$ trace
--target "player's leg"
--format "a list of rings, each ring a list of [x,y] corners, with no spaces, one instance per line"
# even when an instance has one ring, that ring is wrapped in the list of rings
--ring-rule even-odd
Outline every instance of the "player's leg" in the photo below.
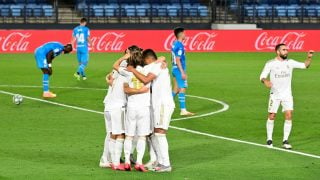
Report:
[[[136,162],[134,155],[134,153],[136,149],[138,138],[138,137],[136,134],[133,138],[132,143],[132,147],[130,155],[130,161],[132,165],[133,163],[133,166]]]
[[[190,115],[194,115],[195,114],[187,111],[186,102],[186,95],[187,81],[182,79],[182,78],[181,74],[179,70],[174,70],[173,73],[174,74],[178,89],[178,96],[180,108],[180,115],[186,116]]]
[[[144,156],[146,145],[146,138],[150,133],[150,108],[148,107],[144,107],[146,108],[139,108],[141,109],[137,110],[138,114],[137,119],[137,132],[138,138],[136,150],[137,150],[137,159],[135,167],[135,169],[142,172],[146,172],[147,171],[144,166],[142,161]]]
[[[292,122],[293,104],[293,99],[292,97],[287,99],[283,101],[282,102],[283,111],[285,114],[285,119],[283,133],[283,148],[288,149],[292,149],[292,147],[289,142],[288,140],[291,132],[292,126]]]
[[[276,114],[280,105],[280,100],[275,99],[272,97],[269,98],[268,109],[268,118],[266,123],[267,139],[267,146],[269,147],[273,147],[273,140],[272,136],[273,136],[274,123],[276,116]]]
[[[43,87],[43,97],[46,98],[52,98],[56,97],[56,94],[53,93],[49,91],[49,80],[50,76],[52,73],[52,68],[50,67],[46,67],[48,68],[41,68],[41,70],[43,73],[42,83]]]
[[[115,141],[114,150],[112,161],[112,169],[117,170],[124,170],[124,166],[120,165],[120,158],[122,153],[124,140],[124,126],[125,110],[124,108],[120,108],[111,112],[112,119],[111,117],[112,125],[112,133],[115,137]]]
[[[74,77],[78,80],[80,80],[81,76],[80,77],[81,72],[79,71],[81,71],[80,66],[81,62],[82,54],[80,50],[81,49],[77,49],[77,57],[78,65],[76,73],[75,72]]]
[[[172,94],[174,98],[175,98],[179,91],[179,90],[176,78],[173,76],[173,89]]]
[[[127,110],[127,112],[125,120],[125,135],[124,146],[125,164],[125,169],[128,171],[132,170],[131,169],[130,156],[132,148],[132,142],[134,137],[136,133],[136,110],[133,108],[128,107]]]
[[[160,112],[162,112],[162,116],[154,123],[156,123],[154,133],[155,131],[155,136],[159,145],[160,157],[162,158],[161,163],[155,168],[156,172],[170,172],[172,168],[171,169],[171,165],[169,155],[169,147],[166,135],[171,119],[172,114],[174,110],[174,108],[173,107],[161,106]]]
[[[112,127],[111,122],[112,124],[111,119],[110,113],[106,112],[104,112],[105,125],[106,129],[106,137],[105,137],[103,153],[100,160],[99,166],[104,168],[109,167],[111,167],[112,159],[110,151],[110,144],[112,147],[112,143],[110,143],[111,135],[111,131]]]
[[[89,58],[89,54],[88,51],[84,50],[85,51],[82,51],[81,55],[79,68],[80,70],[80,75],[82,76],[83,80],[86,80],[87,78],[85,71],[86,67],[87,67]]]

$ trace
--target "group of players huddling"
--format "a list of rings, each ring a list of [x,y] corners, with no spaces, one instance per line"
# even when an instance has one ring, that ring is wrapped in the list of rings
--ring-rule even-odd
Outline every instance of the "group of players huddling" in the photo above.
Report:
[[[186,110],[185,93],[187,86],[186,64],[184,44],[182,43],[185,38],[184,28],[174,28],[174,33],[177,39],[172,46],[172,71],[174,87],[171,90],[171,80],[165,57],[157,57],[156,53],[151,49],[142,50],[139,46],[133,45],[127,48],[123,56],[116,61],[113,66],[113,71],[105,77],[108,85],[109,85],[108,92],[104,100],[105,107],[104,112],[105,117],[107,134],[105,139],[103,155],[100,160],[100,167],[110,167],[114,170],[122,170],[131,171],[131,166],[134,162],[134,168],[139,171],[144,172],[148,170],[152,170],[156,172],[170,172],[172,168],[170,164],[168,146],[166,135],[175,105],[173,98],[178,94],[180,109],[180,115],[194,115]],[[308,52],[306,61],[301,63],[288,58],[288,49],[285,44],[279,44],[275,47],[276,57],[267,62],[260,76],[260,80],[266,87],[271,89],[270,94],[268,112],[268,119],[266,124],[267,134],[267,147],[273,147],[273,142],[272,137],[275,117],[280,105],[282,105],[285,118],[283,140],[283,148],[287,149],[291,149],[292,147],[288,140],[292,126],[293,98],[291,90],[292,73],[293,69],[297,68],[304,69],[310,66],[312,57],[314,52],[312,50]],[[86,19],[82,18],[79,25],[73,31],[73,37],[71,43],[64,46],[58,42],[49,42],[37,48],[35,52],[35,57],[38,68],[42,70],[43,74],[43,98],[53,98],[57,95],[49,91],[49,77],[52,73],[52,60],[57,56],[63,53],[71,53],[73,44],[76,42],[77,48],[78,66],[77,71],[74,75],[78,81],[79,79],[87,80],[85,69],[89,61],[90,32],[86,25]],[[142,161],[147,143],[149,147],[150,161],[144,165]],[[133,153],[136,149],[137,155],[136,162],[133,158]],[[120,163],[122,152],[125,158],[124,163]],[[270,74],[270,80],[267,79]]]
[[[174,29],[174,33],[177,39],[172,46],[172,71],[174,86],[173,90],[171,84],[171,80],[165,57],[157,57],[156,53],[151,49],[144,50],[137,46],[133,45],[127,48],[124,55],[115,62],[113,66],[113,71],[107,75],[106,80],[109,86],[107,95],[104,100],[105,107],[106,135],[103,154],[100,161],[100,167],[110,167],[114,170],[123,170],[130,171],[133,163],[136,170],[144,172],[148,170],[153,170],[156,172],[170,172],[172,168],[170,163],[168,145],[166,135],[174,108],[175,108],[174,97],[178,94],[181,111],[179,115],[188,116],[195,114],[186,110],[185,92],[187,87],[186,62],[184,46],[182,42],[185,38],[184,28],[179,27]],[[82,18],[78,27],[74,28],[71,43],[64,46],[58,42],[49,42],[39,47],[35,52],[35,57],[38,68],[42,70],[43,74],[43,98],[53,98],[57,95],[49,91],[49,77],[52,73],[52,60],[57,56],[63,53],[71,53],[73,44],[76,43],[77,47],[77,55],[79,66],[76,73],[74,75],[78,81],[81,79],[86,80],[85,68],[89,61],[90,30],[86,26],[86,19]],[[146,145],[149,144],[150,160],[145,166],[142,161],[145,153]],[[125,158],[124,163],[119,163],[123,152]],[[133,160],[133,153],[135,149],[137,153],[136,161]]]
[[[180,115],[193,115],[193,113],[188,112],[185,107],[185,89],[187,86],[185,70],[186,70],[184,52],[184,48],[181,41],[184,39],[184,28],[177,28],[173,31],[177,39],[172,48],[173,60],[173,75],[177,86],[172,94],[171,80],[167,64],[164,57],[157,57],[156,53],[151,49],[142,50],[139,46],[133,45],[127,48],[124,55],[114,63],[112,73],[107,75],[106,80],[109,85],[108,92],[104,100],[105,106],[105,117],[107,129],[107,135],[105,141],[104,150],[100,162],[100,167],[110,167],[114,170],[122,170],[131,171],[132,157],[133,151],[136,150],[137,156],[134,167],[138,171],[145,172],[148,170],[152,170],[156,172],[170,172],[172,168],[170,163],[168,145],[166,135],[175,106],[173,98],[178,93],[181,111]],[[150,160],[145,166],[142,161],[147,143],[149,146]],[[124,153],[124,163],[119,163],[123,151]],[[180,67],[184,72],[179,70],[175,71]]]

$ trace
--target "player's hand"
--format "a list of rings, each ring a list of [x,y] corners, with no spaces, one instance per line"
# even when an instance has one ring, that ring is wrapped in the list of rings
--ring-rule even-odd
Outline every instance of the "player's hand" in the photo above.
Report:
[[[309,50],[307,56],[309,58],[311,58],[313,56],[314,52],[313,50]]]
[[[264,83],[267,88],[271,88],[272,87],[272,83],[268,80],[264,80]]]
[[[167,59],[163,56],[161,56],[157,58],[157,62],[163,62]]]
[[[149,88],[145,86],[143,86],[143,87],[139,89],[140,93],[147,93],[149,90]]]
[[[130,72],[133,72],[134,68],[133,66],[127,66],[126,70]]]
[[[113,79],[111,74],[108,74],[106,77],[106,81],[109,86],[112,86],[113,83]]]
[[[161,68],[162,69],[168,68],[167,67],[167,62],[165,60],[163,63],[162,61]]]
[[[185,73],[181,73],[183,74],[181,75],[183,80],[187,80],[187,75]]]

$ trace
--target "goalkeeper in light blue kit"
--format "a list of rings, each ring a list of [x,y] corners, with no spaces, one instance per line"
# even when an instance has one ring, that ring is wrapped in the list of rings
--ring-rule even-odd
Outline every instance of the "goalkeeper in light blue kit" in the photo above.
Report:
[[[181,110],[180,115],[185,116],[195,115],[193,114],[195,113],[188,112],[186,109],[186,99],[185,95],[186,89],[188,86],[187,82],[186,67],[186,63],[185,50],[184,46],[182,42],[185,38],[184,28],[178,27],[174,29],[174,34],[177,40],[173,43],[171,51],[172,55],[172,72],[174,85],[173,90],[173,97],[174,97],[178,94],[180,109]]]
[[[91,46],[90,35],[90,31],[88,27],[86,27],[87,22],[86,18],[82,18],[80,21],[80,25],[76,27],[73,30],[73,34],[72,43],[73,45],[75,41],[76,42],[77,50],[77,57],[79,65],[77,69],[77,71],[74,75],[78,81],[79,80],[82,78],[84,80],[88,79],[87,78],[85,72],[85,68],[87,67],[89,58],[89,51],[88,46]]]
[[[46,98],[53,98],[57,95],[49,91],[49,78],[52,74],[52,62],[54,58],[62,53],[67,54],[71,52],[72,50],[72,45],[70,44],[65,45],[65,46],[59,42],[49,42],[45,44],[44,44],[36,49],[34,54],[37,65],[37,66],[43,73],[43,97]]]

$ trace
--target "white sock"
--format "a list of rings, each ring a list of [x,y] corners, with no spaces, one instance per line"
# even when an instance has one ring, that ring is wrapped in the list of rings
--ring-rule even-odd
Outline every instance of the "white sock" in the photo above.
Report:
[[[162,165],[166,166],[170,166],[169,152],[168,148],[168,144],[166,136],[166,134],[155,133],[155,135],[157,139],[159,144],[159,148],[163,163]]]
[[[103,162],[111,162],[110,151],[109,152],[109,147],[110,133],[107,133],[107,134],[105,138],[104,144],[104,148],[102,156]]]
[[[149,137],[148,140],[149,152],[150,156],[150,160],[151,162],[155,162],[157,159],[157,157],[151,141],[151,137]]]
[[[124,141],[124,151],[125,159],[125,163],[129,163],[130,165],[130,155],[132,147],[132,137],[126,137]]]
[[[134,154],[135,149],[136,149],[138,137],[136,136],[134,136],[132,142],[132,147],[131,154]]]
[[[113,165],[117,165],[116,166],[120,164],[120,159],[122,152],[123,147],[124,139],[120,138],[117,138],[115,142],[114,154]]]
[[[266,124],[267,134],[267,140],[272,140],[272,137],[274,125],[274,120],[272,120],[268,119]]]
[[[142,160],[145,152],[146,142],[146,137],[139,137],[137,143],[137,148],[136,146],[137,154],[137,159],[136,163],[138,164],[142,164]]]
[[[283,141],[288,140],[292,127],[292,121],[290,120],[285,120],[284,125],[284,130]]]
[[[162,158],[161,155],[159,148],[159,144],[157,139],[155,135],[153,134],[151,137],[151,141],[156,154],[158,163],[163,164]]]
[[[112,160],[108,162],[111,162],[113,163],[114,162],[114,158],[115,146],[115,139],[110,138],[109,142],[109,146],[110,160]]]

